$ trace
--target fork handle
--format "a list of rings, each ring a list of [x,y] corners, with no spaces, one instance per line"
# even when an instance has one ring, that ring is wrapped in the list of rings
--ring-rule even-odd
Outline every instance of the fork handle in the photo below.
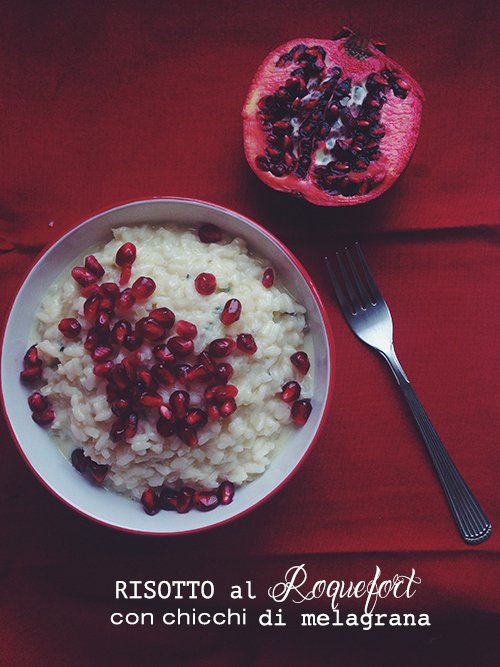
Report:
[[[440,481],[452,514],[457,525],[458,529],[466,543],[473,545],[480,544],[490,536],[492,529],[488,519],[459,472],[441,441],[438,435],[405,374],[392,348],[389,354],[380,352],[389,364],[396,378],[417,425],[425,444]]]

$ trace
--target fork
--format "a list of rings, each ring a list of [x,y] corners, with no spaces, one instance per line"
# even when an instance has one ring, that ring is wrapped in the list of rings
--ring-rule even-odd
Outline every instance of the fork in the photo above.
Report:
[[[354,251],[344,248],[345,259],[337,251],[336,260],[343,286],[337,276],[329,259],[325,257],[326,266],[340,307],[346,321],[356,336],[365,343],[379,352],[389,365],[414,418],[437,474],[450,509],[459,531],[466,543],[472,545],[480,544],[490,536],[492,529],[489,521],[450,457],[416,395],[395,353],[393,342],[393,323],[389,309],[378,288],[371,273],[359,244],[355,243],[357,262],[361,270],[361,276],[353,257]]]

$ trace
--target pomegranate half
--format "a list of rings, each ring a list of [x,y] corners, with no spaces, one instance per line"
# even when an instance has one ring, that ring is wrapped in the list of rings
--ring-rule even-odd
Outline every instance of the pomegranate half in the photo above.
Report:
[[[269,54],[256,73],[243,109],[245,154],[248,162],[259,178],[274,189],[285,191],[304,198],[314,204],[325,206],[351,205],[366,202],[378,196],[392,185],[407,165],[417,140],[424,97],[419,84],[399,65],[385,55],[385,45],[367,41],[345,27],[335,38],[327,40],[306,38],[288,42]]]

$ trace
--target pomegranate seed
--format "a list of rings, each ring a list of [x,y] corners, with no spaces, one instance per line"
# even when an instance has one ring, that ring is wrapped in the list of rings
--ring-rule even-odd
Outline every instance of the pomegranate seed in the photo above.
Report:
[[[93,369],[94,376],[102,377],[107,378],[114,367],[114,362],[108,360],[104,362],[96,364]]]
[[[301,399],[294,402],[292,406],[291,413],[293,421],[298,425],[304,425],[307,421],[311,412],[312,408],[310,401],[306,399]]]
[[[32,412],[42,412],[49,407],[49,403],[45,397],[39,392],[33,392],[28,398],[28,403],[30,408]]]
[[[290,359],[293,365],[298,369],[301,374],[305,375],[308,371],[310,367],[309,359],[307,353],[302,351],[298,351],[291,355]]]
[[[120,318],[114,325],[111,331],[111,342],[121,345],[125,340],[128,336],[132,334],[132,325],[126,320]]]
[[[160,362],[156,364],[151,368],[153,376],[160,384],[166,386],[174,384],[175,378],[171,370],[167,366],[164,362]]]
[[[183,357],[187,356],[193,352],[194,346],[193,342],[191,339],[179,336],[174,336],[167,341],[167,347],[175,356],[179,357]]]
[[[195,492],[193,488],[187,487],[182,487],[178,494],[177,503],[177,509],[178,513],[186,513],[191,509]]]
[[[147,407],[158,407],[162,405],[162,397],[156,393],[151,393],[145,392],[140,395],[139,400],[140,405]]]
[[[194,279],[195,288],[199,294],[204,295],[210,295],[215,291],[216,287],[216,278],[214,274],[208,273],[201,273]]]
[[[20,378],[22,382],[28,383],[32,383],[41,378],[42,373],[42,369],[41,364],[38,366],[33,366],[26,368],[20,372]]]
[[[179,336],[188,338],[193,339],[197,336],[198,332],[196,325],[188,321],[184,320],[179,320],[176,325],[175,330]]]
[[[217,385],[211,388],[213,393],[213,396],[217,402],[223,402],[230,398],[235,398],[238,393],[238,388],[234,385],[227,384],[225,385]]]
[[[199,364],[203,365],[208,372],[210,373],[214,372],[216,368],[216,364],[211,358],[207,351],[202,351],[198,356],[197,360]]]
[[[151,278],[147,277],[141,276],[134,282],[131,289],[133,294],[135,298],[140,300],[144,300],[151,296],[154,292],[156,288],[156,284]]]
[[[198,231],[199,238],[202,243],[216,243],[221,241],[222,237],[222,232],[220,228],[213,224],[208,223],[201,226]]]
[[[252,335],[248,333],[242,333],[237,336],[237,342],[236,342],[238,349],[248,354],[253,355],[257,350],[257,346],[254,339]]]
[[[32,345],[27,351],[24,356],[23,361],[23,365],[26,369],[27,367],[40,366],[42,361],[39,359],[37,347],[36,345]]]
[[[86,299],[83,309],[85,318],[90,322],[94,322],[98,314],[100,307],[101,299],[101,295],[95,294]]]
[[[164,330],[160,323],[154,319],[150,318],[141,318],[136,324],[136,330],[145,338],[149,340],[157,340],[164,336]]]
[[[47,408],[40,412],[32,412],[32,418],[38,425],[43,426],[48,425],[54,421],[55,415],[53,408]]]
[[[194,500],[194,507],[200,511],[206,512],[212,510],[219,505],[219,501],[218,497],[216,493],[207,491],[195,493]]]
[[[102,484],[104,480],[109,469],[109,466],[104,464],[99,464],[91,460],[88,469],[90,473],[91,477],[94,482],[98,484]]]
[[[202,363],[191,368],[190,368],[186,375],[185,381],[189,382],[193,382],[197,380],[204,380],[210,377],[211,374]]]
[[[129,439],[135,436],[137,432],[138,421],[138,417],[136,413],[132,412],[128,416],[125,431],[125,438]]]
[[[230,398],[223,403],[219,408],[220,416],[223,418],[229,417],[231,415],[236,411],[237,405],[234,398]]]
[[[104,275],[105,271],[99,261],[98,261],[94,255],[90,255],[85,258],[85,268],[91,273],[98,278],[102,277]]]
[[[154,378],[152,372],[146,369],[142,369],[137,375],[139,381],[146,389],[151,390],[151,389],[156,390],[158,384]]]
[[[129,309],[135,304],[136,298],[132,292],[131,288],[127,288],[122,291],[117,299],[115,304],[115,308],[117,312],[124,312]]]
[[[100,290],[102,294],[114,300],[115,301],[120,295],[120,288],[116,283],[112,282],[107,282],[100,285]]]
[[[177,505],[178,495],[176,491],[167,488],[163,488],[160,494],[159,502],[161,509],[169,511],[177,511]]]
[[[130,264],[125,264],[121,269],[119,281],[119,284],[122,286],[128,283],[131,277],[132,269],[132,268]]]
[[[137,369],[139,364],[141,360],[140,355],[136,352],[132,352],[132,353],[124,357],[121,362],[126,371],[128,376],[130,380],[134,380],[137,374]]]
[[[120,392],[115,385],[110,382],[109,381],[105,388],[107,400],[110,404],[115,400],[121,396]]]
[[[301,389],[300,384],[295,381],[289,381],[282,386],[281,397],[283,401],[288,403],[292,402],[296,400],[300,397]]]
[[[234,488],[234,484],[228,481],[223,481],[219,486],[217,492],[218,498],[221,505],[227,505],[231,503],[233,499],[235,490]]]
[[[214,376],[217,381],[223,383],[227,383],[232,376],[234,372],[233,368],[230,364],[226,362],[222,362],[215,367]]]
[[[87,287],[91,285],[97,281],[97,276],[92,273],[88,270],[82,267],[74,267],[71,272],[72,277],[77,283],[83,287]]]
[[[73,466],[78,472],[83,473],[86,471],[90,463],[91,459],[85,455],[83,449],[77,448],[79,449],[74,449],[71,455],[71,461]]]
[[[176,422],[176,432],[179,438],[186,444],[190,447],[195,447],[198,443],[198,437],[195,429],[180,422]]]
[[[174,414],[169,406],[165,405],[161,405],[159,409],[160,416],[166,420],[172,423],[174,423],[175,419]]]
[[[130,242],[125,242],[118,250],[116,254],[115,261],[116,264],[121,267],[125,265],[129,265],[133,264],[136,258],[136,248],[134,244]]]
[[[126,427],[127,429],[127,416],[122,416],[113,423],[111,427],[110,433],[110,437],[113,442],[117,442],[124,438]]]
[[[198,408],[190,408],[186,414],[185,421],[187,425],[196,428],[201,428],[206,425],[208,420],[207,415],[204,411]]]
[[[85,298],[86,299],[92,296],[98,295],[101,296],[100,287],[97,283],[93,283],[85,287],[81,287],[80,292],[81,296]]]
[[[167,420],[160,416],[157,422],[156,426],[158,433],[164,437],[170,437],[174,432],[175,428],[173,422]]]
[[[241,304],[239,300],[234,298],[227,301],[220,316],[220,320],[224,325],[229,325],[239,320],[241,313]]]
[[[233,339],[227,338],[219,338],[221,339],[216,339],[210,343],[209,348],[209,353],[211,357],[216,358],[220,358],[228,356],[234,349],[236,344]]]
[[[110,373],[110,381],[117,389],[121,391],[125,389],[130,385],[131,381],[128,373],[126,369],[122,363],[118,363],[113,368]]]
[[[128,416],[131,410],[131,406],[130,402],[127,398],[118,398],[111,403],[111,410],[116,416],[121,417]]]
[[[84,348],[89,351],[93,351],[98,343],[98,338],[97,331],[94,326],[94,328],[89,329],[86,339],[84,343]]]
[[[186,385],[188,381],[187,376],[192,367],[190,364],[177,364],[173,369],[174,374],[176,379],[182,384]]]
[[[186,415],[189,407],[190,397],[186,391],[178,390],[173,392],[170,396],[169,401],[171,407],[174,414],[177,419],[183,419]]]
[[[102,311],[106,311],[111,314],[114,310],[114,300],[110,297],[103,295],[101,298],[99,305],[99,310]]]
[[[207,401],[211,401],[211,402],[215,400],[215,388],[219,385],[212,384],[205,389],[204,396]]]
[[[207,410],[207,414],[210,420],[212,421],[216,421],[221,417],[219,409],[215,404],[212,404],[208,406]]]
[[[97,345],[91,354],[93,360],[99,362],[107,360],[113,352],[112,348],[108,345]]]
[[[157,493],[154,489],[148,488],[144,490],[141,496],[141,502],[143,506],[145,512],[149,515],[156,515],[160,510],[160,506],[159,497]]]
[[[269,268],[265,269],[265,270],[262,277],[262,283],[264,287],[269,289],[269,288],[273,286],[275,277],[273,269],[269,267]]]
[[[109,313],[105,311],[101,311],[98,315],[95,323],[95,327],[98,335],[102,338],[108,338],[110,331],[110,324],[111,318]]]
[[[135,332],[125,337],[123,345],[127,350],[132,351],[138,350],[142,346],[143,342],[143,337],[139,333]]]
[[[149,317],[155,320],[161,324],[164,329],[171,329],[175,321],[175,314],[169,309],[165,307],[153,309],[149,314]]]
[[[156,359],[162,362],[167,363],[171,363],[175,361],[175,357],[168,349],[166,344],[160,344],[153,347],[152,351]]]

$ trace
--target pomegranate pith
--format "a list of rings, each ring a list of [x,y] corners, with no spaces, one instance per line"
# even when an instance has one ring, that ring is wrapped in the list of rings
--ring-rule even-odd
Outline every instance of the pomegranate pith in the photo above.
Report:
[[[335,38],[328,40],[306,38],[286,43],[268,55],[255,75],[243,110],[245,151],[248,163],[261,180],[275,189],[293,193],[317,205],[330,206],[362,203],[374,198],[389,188],[401,173],[411,157],[419,131],[423,94],[417,82],[373,43],[346,29]]]

